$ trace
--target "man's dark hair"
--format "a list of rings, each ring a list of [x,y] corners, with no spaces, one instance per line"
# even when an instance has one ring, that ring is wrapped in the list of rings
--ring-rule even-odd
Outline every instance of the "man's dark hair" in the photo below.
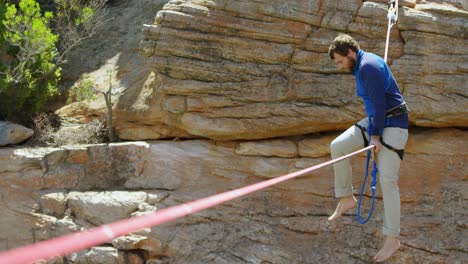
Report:
[[[348,55],[349,49],[357,53],[360,48],[359,45],[354,38],[346,34],[339,34],[332,42],[329,48],[328,54],[332,60],[335,58],[335,53],[337,53],[342,56],[344,56]]]

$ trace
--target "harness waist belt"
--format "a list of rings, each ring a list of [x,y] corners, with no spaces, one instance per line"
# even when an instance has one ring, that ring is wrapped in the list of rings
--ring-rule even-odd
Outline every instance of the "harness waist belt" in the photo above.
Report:
[[[402,114],[410,112],[405,102],[400,105],[392,108],[387,111],[386,113],[386,117],[388,118],[402,115]]]

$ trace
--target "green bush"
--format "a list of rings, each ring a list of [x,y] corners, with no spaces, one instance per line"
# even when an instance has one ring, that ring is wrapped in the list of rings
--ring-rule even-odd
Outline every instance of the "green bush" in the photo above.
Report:
[[[41,13],[39,4],[34,0],[20,0],[18,7],[13,4],[7,4],[2,0],[0,10],[4,10],[1,21],[2,27],[0,43],[4,50],[2,55],[3,59],[0,68],[0,111],[5,119],[24,117],[40,110],[51,96],[57,93],[57,86],[61,73],[61,68],[54,63],[54,59],[57,55],[56,44],[58,40],[58,35],[53,33],[50,27],[50,21],[54,15],[50,12]]]
[[[4,20],[6,11],[6,7],[5,0],[0,0],[0,22]],[[3,33],[5,29],[5,25],[4,27],[3,23],[0,23],[0,41],[3,41]]]
[[[2,72],[6,71],[7,65],[6,59],[7,59],[6,49],[4,37],[4,33],[6,29],[2,21],[4,20],[6,12],[6,5],[4,0],[0,0],[0,72]],[[3,86],[1,86],[1,81],[3,77],[0,73],[0,93],[3,88]]]
[[[85,81],[81,81],[75,86],[70,89],[69,92],[67,100],[67,104],[74,102],[82,101],[90,99],[95,99],[96,97],[96,91],[94,87],[95,85],[93,81],[89,80],[83,80]]]

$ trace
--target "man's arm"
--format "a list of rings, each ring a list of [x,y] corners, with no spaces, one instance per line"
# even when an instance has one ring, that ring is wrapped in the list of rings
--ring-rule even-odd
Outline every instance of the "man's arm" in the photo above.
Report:
[[[382,146],[380,142],[380,138],[383,132],[386,116],[385,86],[384,76],[376,62],[375,64],[369,64],[363,65],[361,72],[361,79],[363,82],[364,87],[370,99],[370,103],[371,103],[374,109],[374,113],[372,123],[372,127],[370,132],[371,136],[370,144],[376,146],[375,151],[376,153],[380,150]]]

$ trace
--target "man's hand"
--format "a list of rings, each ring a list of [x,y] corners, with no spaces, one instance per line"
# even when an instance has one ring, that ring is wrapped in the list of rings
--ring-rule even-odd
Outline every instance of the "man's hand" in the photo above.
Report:
[[[374,156],[379,152],[382,147],[382,145],[380,141],[380,136],[374,135],[376,136],[371,136],[371,138],[370,145],[374,145],[376,147],[372,150],[374,150]]]

